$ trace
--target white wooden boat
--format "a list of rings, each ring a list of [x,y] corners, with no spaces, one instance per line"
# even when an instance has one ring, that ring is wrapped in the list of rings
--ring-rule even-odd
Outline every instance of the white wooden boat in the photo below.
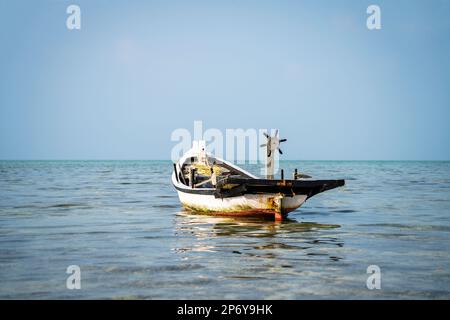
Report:
[[[281,179],[273,179],[273,159],[274,151],[279,149],[279,143],[286,140],[280,140],[276,137],[268,137],[267,149],[267,179],[262,179],[229,162],[211,155],[205,151],[206,147],[204,141],[193,141],[193,147],[180,158],[178,162],[174,164],[174,169],[172,175],[172,182],[178,193],[180,201],[185,208],[200,213],[230,216],[271,216],[277,220],[281,220],[286,217],[288,213],[298,208],[309,198],[321,192],[345,185],[345,180],[312,180],[310,176],[294,173],[294,179],[290,180],[284,179],[283,170]]]

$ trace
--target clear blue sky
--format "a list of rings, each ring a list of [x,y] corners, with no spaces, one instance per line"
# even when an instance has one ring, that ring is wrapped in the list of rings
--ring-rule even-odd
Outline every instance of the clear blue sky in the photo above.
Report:
[[[0,159],[169,159],[174,142],[169,141],[172,130],[183,127],[192,130],[193,120],[203,120],[205,128],[279,128],[288,141],[283,147],[287,159],[350,159],[425,160],[450,159],[450,1],[285,1],[281,0],[197,1],[54,1],[0,1]],[[382,30],[370,32],[366,27],[366,7],[371,4],[380,5],[382,15]],[[77,3],[81,8],[81,30],[69,31],[66,27],[66,7]]]

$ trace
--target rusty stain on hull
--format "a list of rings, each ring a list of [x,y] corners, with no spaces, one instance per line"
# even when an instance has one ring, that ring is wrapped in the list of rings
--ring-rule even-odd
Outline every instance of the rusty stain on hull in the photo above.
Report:
[[[235,206],[225,210],[213,210],[203,207],[184,204],[183,203],[183,207],[188,211],[193,212],[199,214],[211,215],[211,216],[248,217],[252,216],[257,217],[257,216],[266,217],[273,217],[277,220],[282,220],[286,217],[288,212],[295,210],[295,208],[285,210],[281,211],[281,199],[277,199],[277,197],[273,197],[265,198],[261,196],[259,200],[262,203],[266,209],[259,208],[255,208],[250,206]]]
[[[216,216],[227,217],[256,217],[273,218],[276,220],[283,220],[287,215],[280,215],[277,211],[269,209],[250,209],[238,211],[208,211],[210,212],[194,210],[190,207],[184,206],[185,209],[193,213],[204,215]]]

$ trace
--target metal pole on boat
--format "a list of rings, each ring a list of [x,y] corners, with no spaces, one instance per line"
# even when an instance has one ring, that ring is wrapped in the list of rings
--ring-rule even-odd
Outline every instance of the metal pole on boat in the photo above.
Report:
[[[284,171],[285,170],[281,169],[281,180],[284,180]]]
[[[213,166],[211,168],[211,183],[215,188],[217,184],[217,177],[215,172],[214,171],[214,163]]]
[[[195,183],[194,183],[196,168],[190,168],[190,179],[189,183],[191,188],[194,188],[195,187]]]

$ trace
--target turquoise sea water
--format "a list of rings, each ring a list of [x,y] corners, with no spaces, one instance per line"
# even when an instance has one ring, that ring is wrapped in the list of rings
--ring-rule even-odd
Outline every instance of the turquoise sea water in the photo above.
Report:
[[[290,220],[280,223],[259,220],[222,218],[188,214],[181,209],[176,193],[170,183],[171,161],[2,161],[0,168],[0,299],[91,299],[95,298],[132,299],[179,299],[183,298],[212,299],[359,299],[450,298],[450,162],[375,162],[281,161],[286,174],[296,168],[317,178],[345,178],[347,186],[317,195],[289,215]],[[81,269],[81,290],[66,289],[66,267],[77,264]],[[378,265],[381,270],[381,290],[369,290],[366,286],[368,265]],[[246,166],[251,171],[260,174],[256,166]]]

